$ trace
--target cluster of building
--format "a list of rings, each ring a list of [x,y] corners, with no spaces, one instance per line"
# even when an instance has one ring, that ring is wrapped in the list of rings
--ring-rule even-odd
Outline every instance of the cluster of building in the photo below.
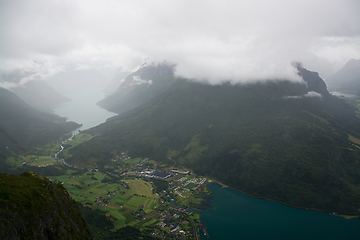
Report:
[[[54,164],[52,163],[48,164],[42,165],[37,166],[40,168],[42,167],[43,169],[43,167],[52,166]]]
[[[187,174],[190,172],[186,170],[172,169],[172,172],[177,173],[183,174]]]
[[[178,208],[173,206],[170,206],[169,209],[180,212],[184,214],[190,215],[193,213],[190,211],[188,211],[182,208]]]
[[[188,180],[187,180],[184,185],[184,187],[191,183],[193,183],[197,185],[197,186],[192,189],[192,190],[196,190],[197,187],[203,184],[207,181],[207,178],[193,178]]]
[[[97,206],[102,206],[106,207],[108,206],[107,204],[114,195],[115,197],[116,191],[119,191],[121,194],[121,191],[119,185],[116,189],[115,187],[113,192],[109,192],[107,193],[107,197],[98,196],[100,197],[95,197],[95,203],[97,203]],[[93,194],[95,193],[89,192]]]
[[[174,176],[172,173],[161,171],[156,170],[154,171],[147,170],[143,171],[136,171],[126,172],[122,174],[123,176],[127,175],[144,176],[142,177],[155,178],[165,180],[166,180]]]
[[[186,182],[178,185],[173,188],[173,193],[185,199],[190,191],[190,189],[188,188],[186,188],[186,186],[192,183],[193,184],[195,184],[195,186],[191,188],[191,190],[196,190],[204,184],[207,180],[207,178],[196,178],[188,179],[187,177],[183,177],[176,181],[181,182],[182,182],[186,180]]]

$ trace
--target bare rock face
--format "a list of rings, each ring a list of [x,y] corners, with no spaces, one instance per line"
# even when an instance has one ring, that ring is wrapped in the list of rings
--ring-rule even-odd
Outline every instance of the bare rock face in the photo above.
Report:
[[[26,172],[18,176],[14,175],[0,174],[0,239],[95,239],[91,230],[80,211],[76,202],[71,199],[67,191],[60,183],[55,184],[46,178],[30,172]]]

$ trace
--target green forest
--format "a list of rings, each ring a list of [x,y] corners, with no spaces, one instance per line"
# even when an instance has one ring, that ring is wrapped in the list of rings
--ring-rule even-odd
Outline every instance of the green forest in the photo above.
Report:
[[[158,92],[144,104],[127,111],[101,125],[85,132],[97,136],[87,142],[69,150],[70,157],[68,161],[76,165],[85,165],[89,161],[104,164],[120,152],[126,150],[129,155],[150,158],[163,163],[174,161],[178,164],[193,169],[196,173],[213,178],[250,195],[280,202],[296,207],[356,214],[359,207],[360,168],[357,163],[360,155],[359,146],[349,140],[349,136],[360,139],[360,119],[355,115],[356,107],[329,94],[324,83],[318,74],[299,67],[299,74],[303,76],[307,84],[284,81],[271,81],[264,83],[241,85],[233,85],[227,82],[220,85],[211,85],[193,82],[187,79],[175,78],[171,74],[159,77],[166,80],[167,84],[157,88]],[[320,93],[321,97],[306,97],[305,94],[311,91]],[[132,93],[127,95],[127,99],[136,98],[137,93],[134,89]],[[147,89],[141,88],[142,94]],[[146,80],[146,75],[140,75]],[[151,89],[154,94],[157,89]]]

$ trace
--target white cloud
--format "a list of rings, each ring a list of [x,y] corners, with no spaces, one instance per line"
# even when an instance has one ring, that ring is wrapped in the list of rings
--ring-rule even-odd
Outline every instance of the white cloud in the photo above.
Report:
[[[107,69],[120,67],[125,71],[131,71],[145,61],[161,61],[166,60],[177,64],[177,73],[186,77],[206,79],[214,83],[223,80],[244,81],[273,78],[287,78],[298,80],[290,63],[294,61],[302,61],[305,67],[314,71],[320,71],[320,76],[327,76],[342,67],[349,58],[360,58],[360,3],[355,0],[301,0],[292,1],[278,0],[226,1],[208,0],[156,0],[152,1],[144,0],[119,1],[115,0],[101,1],[92,0],[62,1],[56,0],[10,1],[0,0],[0,69],[5,70],[32,67],[34,60],[52,69],[48,70],[38,66],[39,71],[55,72],[70,65],[79,68],[93,67]]]
[[[321,99],[322,95],[321,94],[313,91],[312,91],[308,92],[308,93],[303,96],[305,97],[320,97]]]
[[[302,95],[285,96],[284,96],[281,98],[288,99],[299,99],[305,97],[311,97],[309,98],[317,97],[322,98],[322,94],[318,93],[314,91],[311,91],[307,93]]]

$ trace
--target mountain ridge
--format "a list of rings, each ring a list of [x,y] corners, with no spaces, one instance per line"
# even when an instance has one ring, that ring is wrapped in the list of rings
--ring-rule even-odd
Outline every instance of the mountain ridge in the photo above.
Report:
[[[69,133],[72,130],[79,127],[80,125],[74,122],[67,122],[65,118],[52,114],[37,110],[28,105],[14,93],[4,88],[0,88],[0,126],[1,130],[0,134],[1,158],[5,159],[14,152],[22,151],[44,145],[53,140],[56,140],[65,134]]]
[[[360,184],[359,167],[356,163],[360,155],[358,148],[350,141],[348,134],[356,138],[360,138],[360,121],[355,115],[353,106],[329,94],[323,81],[317,73],[298,67],[299,73],[307,84],[287,81],[268,81],[264,83],[208,85],[173,76],[161,75],[152,79],[154,83],[150,87],[132,91],[133,98],[153,87],[146,101],[139,102],[133,108],[86,132],[98,135],[86,143],[68,151],[72,156],[67,161],[80,166],[90,160],[100,167],[106,165],[107,161],[123,151],[132,156],[147,157],[168,164],[176,163],[192,169],[197,173],[217,180],[236,189],[254,196],[285,203],[296,207],[355,214],[358,213],[360,194],[357,188]],[[158,78],[167,80],[165,84],[154,87]],[[120,101],[119,106],[124,106]]]
[[[344,67],[337,72],[331,76],[325,79],[326,82],[332,90],[347,93],[352,93],[357,95],[360,96],[360,58],[359,60],[351,59],[344,66]]]
[[[71,101],[69,98],[65,97],[59,93],[45,82],[41,80],[34,80],[26,83],[22,86],[9,89],[13,92],[23,100],[29,105],[34,108],[46,112],[51,113],[53,108],[59,104],[66,102]]]

